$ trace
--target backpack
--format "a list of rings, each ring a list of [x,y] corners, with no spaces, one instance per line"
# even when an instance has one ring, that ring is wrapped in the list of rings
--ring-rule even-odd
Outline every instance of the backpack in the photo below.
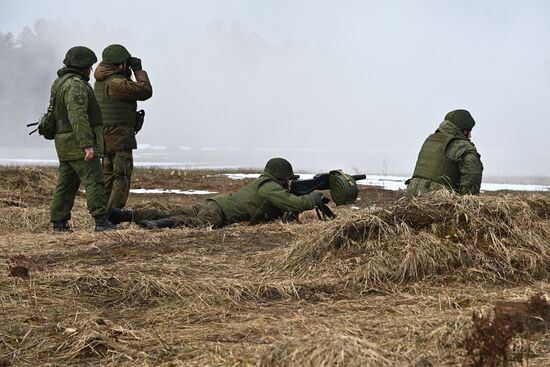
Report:
[[[28,134],[30,135],[37,131],[41,135],[48,140],[52,140],[55,138],[56,130],[56,123],[54,113],[55,99],[57,92],[64,82],[72,76],[71,74],[67,74],[55,80],[56,86],[52,87],[49,105],[46,113],[42,116],[38,122],[27,124],[27,127],[34,126],[38,125],[39,126]]]

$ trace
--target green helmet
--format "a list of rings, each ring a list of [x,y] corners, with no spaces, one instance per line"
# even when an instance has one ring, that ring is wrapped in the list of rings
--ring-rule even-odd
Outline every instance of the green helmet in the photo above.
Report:
[[[291,179],[294,175],[293,169],[291,164],[286,160],[282,158],[271,158],[267,163],[264,169],[264,173],[267,173],[279,180],[284,180]]]
[[[445,116],[445,120],[452,122],[455,125],[461,130],[465,129],[470,130],[475,126],[475,121],[471,115],[467,110],[460,109],[454,110],[450,112]]]
[[[63,62],[67,67],[71,67],[79,69],[85,69],[92,66],[97,60],[95,53],[90,49],[86,47],[82,46],[76,46],[69,49],[66,54]]]
[[[118,65],[123,63],[127,61],[131,58],[131,54],[129,52],[124,46],[117,44],[113,44],[108,46],[103,50],[102,55],[102,61],[107,64]]]

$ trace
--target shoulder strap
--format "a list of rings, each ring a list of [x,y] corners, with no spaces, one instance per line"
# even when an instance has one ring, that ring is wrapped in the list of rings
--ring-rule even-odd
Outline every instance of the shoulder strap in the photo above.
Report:
[[[54,107],[56,94],[59,89],[70,77],[74,76],[75,75],[69,73],[62,76],[55,81],[55,87],[52,87],[48,109],[48,112],[52,112]]]

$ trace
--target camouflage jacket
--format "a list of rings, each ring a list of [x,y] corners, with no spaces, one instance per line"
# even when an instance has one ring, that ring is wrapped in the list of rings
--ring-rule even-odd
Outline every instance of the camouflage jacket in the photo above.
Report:
[[[54,115],[57,121],[68,120],[65,129],[61,132],[58,130],[55,136],[55,144],[58,157],[60,161],[66,161],[83,159],[85,155],[84,149],[88,147],[93,147],[95,156],[102,157],[104,153],[104,149],[103,130],[101,124],[101,115],[92,88],[88,83],[89,77],[76,70],[69,68],[62,68],[57,73],[60,78],[68,73],[72,75],[58,88],[55,100]]]
[[[135,111],[136,107],[136,101],[143,101],[151,98],[153,91],[147,73],[143,70],[134,71],[136,81],[131,80],[130,73],[110,64],[100,63],[96,69],[94,75],[96,82],[95,89],[101,84],[101,93],[106,95],[109,99],[109,103],[120,103],[122,106],[134,102],[133,110]],[[132,121],[121,121],[124,123],[115,125],[109,124],[104,115],[104,129],[106,149],[107,153],[113,153],[118,151],[137,148],[137,144],[133,125],[135,117],[135,113],[130,117]]]
[[[246,221],[252,224],[281,218],[285,213],[292,212],[300,212],[314,208],[314,203],[310,196],[297,196],[292,194],[286,189],[274,178],[269,174],[264,172],[260,177],[251,183],[234,193],[218,195],[212,198],[222,209],[224,214],[226,223],[232,223]]]
[[[451,140],[445,150],[445,157],[451,161],[456,163],[460,178],[458,194],[479,194],[482,179],[483,165],[481,161],[481,157],[472,141],[462,139]],[[451,189],[446,185],[424,178],[415,177],[411,179],[405,192],[409,195],[416,195],[440,189]],[[461,134],[460,130],[452,123],[448,121],[443,121],[437,129],[441,132],[448,135],[454,135]]]

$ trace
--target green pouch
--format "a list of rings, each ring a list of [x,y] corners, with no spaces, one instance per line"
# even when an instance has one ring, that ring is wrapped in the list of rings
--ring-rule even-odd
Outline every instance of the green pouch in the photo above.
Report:
[[[49,109],[40,119],[38,125],[38,133],[48,140],[52,140],[55,138],[56,130],[56,123],[53,112]]]
[[[39,121],[35,123],[27,124],[27,127],[34,126],[38,125],[37,129],[30,132],[29,135],[33,134],[36,131],[46,139],[49,140],[53,140],[57,132],[58,132],[57,121],[56,121],[53,113],[57,91],[65,81],[71,77],[70,73],[65,75],[66,76],[61,77],[56,80],[56,87],[51,90],[50,100],[48,108],[46,113],[41,117]]]

